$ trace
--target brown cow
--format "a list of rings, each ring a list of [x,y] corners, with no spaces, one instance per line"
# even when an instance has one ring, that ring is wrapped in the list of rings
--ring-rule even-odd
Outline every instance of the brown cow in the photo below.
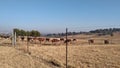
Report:
[[[21,36],[21,39],[23,42],[25,38],[23,37],[25,36]]]
[[[33,37],[33,40],[37,40],[37,37]]]
[[[64,38],[60,38],[60,41],[64,41]]]
[[[60,41],[59,39],[52,39],[51,41],[52,43],[56,43]]]
[[[50,38],[46,38],[46,41],[49,42],[50,40]]]
[[[71,39],[68,39],[63,42],[66,43],[68,42],[68,43],[72,41]]]
[[[33,37],[32,39],[34,43],[34,40],[36,45],[37,42],[36,41],[39,39],[36,37]]]
[[[88,40],[89,45],[90,44],[94,43],[94,40],[90,39],[91,40]]]
[[[104,40],[104,44],[109,44],[109,41],[108,40]]]
[[[77,41],[77,39],[73,39],[73,41]]]
[[[27,37],[27,41],[30,42],[32,39],[32,37]]]
[[[44,38],[38,38],[39,42],[40,40],[40,45],[41,43],[42,42],[46,39]]]

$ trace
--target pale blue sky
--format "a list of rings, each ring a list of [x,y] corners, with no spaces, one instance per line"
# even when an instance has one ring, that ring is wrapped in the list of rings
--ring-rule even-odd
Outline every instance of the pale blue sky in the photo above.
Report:
[[[18,28],[27,30],[31,30],[33,29],[38,30],[43,33],[51,33],[60,32],[64,32],[66,27],[68,27],[70,31],[87,31],[100,28],[101,28],[120,27],[120,0],[0,0],[0,32],[8,32],[12,30],[14,28]]]

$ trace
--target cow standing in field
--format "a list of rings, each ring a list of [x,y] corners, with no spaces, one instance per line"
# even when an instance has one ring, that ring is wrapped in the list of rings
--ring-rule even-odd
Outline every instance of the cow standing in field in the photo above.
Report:
[[[59,39],[52,39],[51,41],[52,43],[56,43],[60,41]]]
[[[25,37],[24,39],[24,35],[23,37],[22,35],[21,40],[24,41]]]
[[[33,43],[35,39],[32,39],[35,37],[27,37],[27,42],[32,42]]]
[[[77,41],[77,39],[73,39],[73,41]]]
[[[60,38],[60,42],[63,43],[64,43],[65,39],[64,38]]]
[[[73,42],[71,43],[75,44],[77,40],[78,39],[72,39]]]
[[[36,45],[38,38],[37,37],[33,37],[33,43],[34,41]]]
[[[109,41],[108,40],[104,40],[104,44],[109,44]]]
[[[46,38],[46,41],[49,42],[50,40],[50,38]]]
[[[27,41],[29,42],[33,39],[31,37],[27,37]]]
[[[88,40],[89,45],[94,43],[94,40],[90,39],[91,40]]]
[[[60,41],[64,41],[64,38],[60,38]]]
[[[64,43],[68,43],[72,41],[71,39],[68,39],[64,41]]]
[[[38,38],[38,39],[40,42],[41,45],[41,42],[45,41],[45,38]]]

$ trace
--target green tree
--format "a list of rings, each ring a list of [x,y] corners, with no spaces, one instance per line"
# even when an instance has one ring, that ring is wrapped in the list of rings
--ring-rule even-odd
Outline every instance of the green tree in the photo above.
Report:
[[[26,36],[26,31],[22,30],[20,32],[20,36]]]
[[[14,30],[13,28],[14,34],[16,31],[16,35],[17,37],[20,36],[20,30],[16,28]]]
[[[30,36],[30,31],[26,31],[26,35],[29,36]]]
[[[30,32],[30,36],[34,36],[35,37],[40,36],[40,32],[35,30],[33,30]]]

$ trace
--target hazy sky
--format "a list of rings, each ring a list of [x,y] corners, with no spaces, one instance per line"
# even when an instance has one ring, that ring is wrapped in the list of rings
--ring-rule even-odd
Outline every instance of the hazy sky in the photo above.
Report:
[[[38,30],[43,33],[47,33],[64,32],[66,27],[70,28],[69,29],[69,31],[86,31],[95,29],[100,28],[119,27],[120,27],[120,0],[0,0],[0,32],[8,32],[12,30],[14,28],[18,28],[27,30],[31,30],[33,29]]]

